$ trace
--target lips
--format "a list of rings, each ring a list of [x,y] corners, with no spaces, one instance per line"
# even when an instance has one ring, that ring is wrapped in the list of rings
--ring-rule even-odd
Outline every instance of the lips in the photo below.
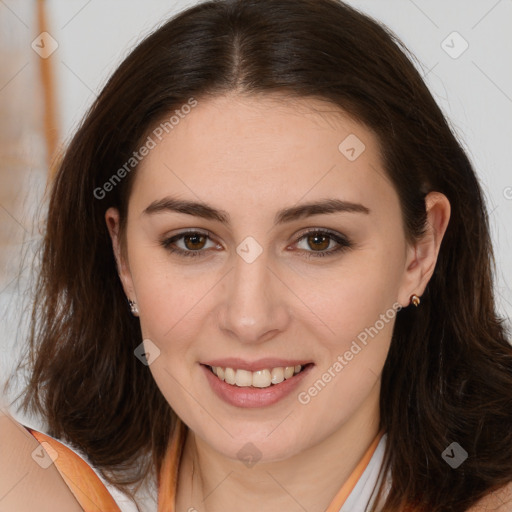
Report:
[[[242,380],[239,386],[236,382],[232,384],[221,379],[212,369],[209,365],[204,364],[200,364],[207,383],[212,391],[223,401],[230,405],[241,408],[258,408],[270,406],[277,403],[290,395],[308,375],[314,366],[313,362],[301,365],[301,370],[290,377],[276,384],[260,381],[261,387],[257,385],[250,385],[244,378],[243,372],[249,373],[249,370],[237,369],[236,373],[242,372]],[[285,360],[268,359],[250,363],[245,362],[245,367],[257,367],[256,373],[268,371],[268,369],[262,368],[261,364],[276,364],[276,361],[281,364],[291,363],[297,361]],[[219,360],[211,361],[211,363],[233,364],[234,359]]]

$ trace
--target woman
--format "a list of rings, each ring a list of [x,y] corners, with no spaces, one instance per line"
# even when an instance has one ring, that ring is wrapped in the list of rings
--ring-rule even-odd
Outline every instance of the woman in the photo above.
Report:
[[[280,510],[337,511],[448,511],[512,510],[512,349],[495,309],[492,287],[492,254],[486,209],[475,173],[424,83],[395,38],[377,23],[337,0],[229,0],[203,3],[176,16],[141,43],[111,77],[69,146],[53,183],[30,346],[31,377],[23,405],[45,416],[49,436],[29,429],[56,466],[55,482],[69,484],[57,494],[86,510],[117,510],[111,495],[91,471],[93,467],[111,491],[125,491],[142,509],[144,488],[158,501],[158,511]]]

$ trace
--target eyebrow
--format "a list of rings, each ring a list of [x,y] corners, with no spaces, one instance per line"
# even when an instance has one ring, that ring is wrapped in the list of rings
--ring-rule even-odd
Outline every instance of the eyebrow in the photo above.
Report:
[[[370,210],[364,205],[338,199],[325,199],[323,200],[306,203],[282,209],[277,212],[274,218],[274,225],[283,224],[311,216],[325,214],[329,214],[342,212],[370,214]],[[206,203],[184,200],[170,197],[166,197],[153,202],[143,211],[143,215],[147,215],[165,212],[175,212],[190,215],[220,222],[230,226],[230,214],[224,210],[217,209]]]

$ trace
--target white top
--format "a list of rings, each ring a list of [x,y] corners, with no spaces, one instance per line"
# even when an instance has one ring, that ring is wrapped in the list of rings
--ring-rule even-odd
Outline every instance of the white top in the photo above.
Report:
[[[387,436],[388,435],[384,434],[378,444],[366,468],[342,507],[339,512],[365,512],[369,511],[375,500],[376,491],[382,479],[383,474],[379,476],[379,472],[382,465]],[[75,447],[70,445],[62,440],[54,438],[55,439],[69,448],[85,460],[103,483],[116,502],[122,512],[157,512],[158,506],[156,485],[153,484],[151,489],[142,487],[137,493],[137,504],[128,496],[106,481],[95,467],[91,464],[86,455]],[[388,474],[388,489],[389,491],[390,479]]]
[[[88,464],[105,486],[115,501],[122,512],[157,512],[157,503],[155,500],[157,497],[157,491],[156,487],[152,489],[147,489],[141,488],[137,494],[137,504],[129,496],[122,492],[104,479],[96,467],[93,466],[85,453],[61,439],[58,439],[50,435],[42,429],[40,425],[33,426],[34,422],[28,421],[25,418],[15,417],[13,413],[12,415],[17,421],[35,430],[43,433],[67,447],[81,457]]]
[[[91,464],[86,455],[74,447],[67,444],[61,440],[57,440],[66,445],[85,460],[103,483],[117,504],[121,512],[157,512],[158,506],[157,499],[158,491],[154,485],[152,489],[147,489],[147,486],[140,489],[136,495],[137,499],[137,502],[133,501],[130,497],[105,480],[97,469]]]
[[[387,435],[385,433],[380,440],[376,448],[374,453],[367,466],[357,483],[340,510],[340,512],[366,512],[370,510],[375,501],[378,488],[382,480],[383,475],[378,476],[381,468],[386,444]],[[387,490],[389,492],[390,478],[388,473],[387,483]]]
[[[339,512],[366,512],[370,510],[374,503],[376,498],[376,492],[384,476],[379,474],[382,465],[387,436],[385,433],[380,440],[366,468],[342,507]],[[122,512],[157,512],[156,489],[153,490],[153,494],[148,492],[143,496],[138,496],[138,506],[128,497],[111,485],[104,481],[95,468],[91,466],[98,475],[112,495]],[[388,474],[388,489],[389,491],[390,479]],[[79,453],[86,460],[87,460],[83,455]]]

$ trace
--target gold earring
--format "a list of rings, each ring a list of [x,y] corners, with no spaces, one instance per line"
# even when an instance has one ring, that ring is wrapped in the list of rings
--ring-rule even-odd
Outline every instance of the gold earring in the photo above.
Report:
[[[417,295],[413,294],[412,296],[411,294],[410,300],[414,305],[417,308],[420,303],[420,299]]]

